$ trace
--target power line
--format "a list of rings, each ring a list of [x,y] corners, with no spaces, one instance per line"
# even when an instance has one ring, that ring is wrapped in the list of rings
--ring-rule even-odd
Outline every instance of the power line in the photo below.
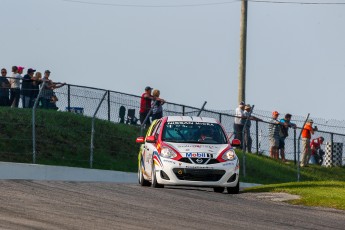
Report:
[[[104,3],[88,1],[78,0],[59,0],[62,1],[72,3],[91,5],[105,6],[124,7],[129,7],[150,8],[172,8],[193,7],[207,6],[222,5],[235,3],[243,1],[241,0],[237,0],[218,2],[205,3],[187,4],[166,5],[134,4],[128,4],[108,3]],[[294,1],[284,1],[262,0],[248,0],[246,1],[256,3],[274,4],[278,4],[311,5],[345,5],[345,2],[316,2]]]
[[[60,0],[66,2],[82,4],[93,5],[106,6],[125,7],[139,7],[144,8],[142,7],[151,8],[165,8],[176,7],[174,8],[183,7],[192,7],[205,6],[220,5],[236,3],[242,0],[236,0],[220,2],[208,3],[187,4],[175,5],[152,5],[146,4],[148,5],[136,4],[125,4],[107,3],[103,3],[87,1],[75,0]]]
[[[249,2],[263,3],[276,4],[292,4],[309,5],[345,5],[345,2],[313,2],[295,1],[281,1],[263,0],[246,0]]]

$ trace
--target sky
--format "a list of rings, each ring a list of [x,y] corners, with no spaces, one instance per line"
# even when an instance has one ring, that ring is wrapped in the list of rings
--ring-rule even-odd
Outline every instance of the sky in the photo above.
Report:
[[[36,69],[42,72],[48,68],[51,72],[51,78],[55,81],[100,88],[137,95],[141,95],[147,85],[161,91],[161,97],[170,102],[199,107],[207,100],[206,109],[227,110],[236,109],[238,101],[238,84],[241,2],[237,0],[84,0],[0,0],[1,11],[0,18],[1,36],[0,67],[9,70],[13,64]],[[269,111],[277,110],[282,113],[287,112],[298,115],[310,113],[312,117],[330,119],[345,120],[345,110],[342,106],[345,93],[345,0],[330,1],[312,0],[296,0],[292,2],[317,3],[344,3],[340,4],[278,4],[266,2],[248,2],[246,97],[246,103],[255,104],[255,109]]]

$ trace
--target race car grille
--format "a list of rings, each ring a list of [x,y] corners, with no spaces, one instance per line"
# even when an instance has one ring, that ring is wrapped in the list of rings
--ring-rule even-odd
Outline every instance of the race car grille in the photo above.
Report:
[[[173,171],[176,176],[179,180],[198,181],[219,181],[225,173],[225,170],[205,169],[198,169],[174,168]]]
[[[220,162],[216,159],[209,159],[211,160],[206,163],[209,164],[216,164]]]
[[[182,157],[179,161],[186,163],[192,163],[189,159],[189,158],[184,157],[183,159]]]
[[[202,158],[189,158],[185,157],[183,158],[182,158],[178,161],[182,162],[192,164],[190,163],[199,164],[216,164],[220,162],[216,159]]]
[[[192,163],[199,164],[204,164],[210,159],[206,158],[192,158],[190,159],[194,162]]]

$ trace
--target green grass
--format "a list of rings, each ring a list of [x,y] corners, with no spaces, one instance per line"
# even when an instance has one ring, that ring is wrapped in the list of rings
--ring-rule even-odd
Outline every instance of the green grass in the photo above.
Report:
[[[71,113],[45,110],[37,110],[36,128],[37,152],[36,163],[40,164],[72,166],[89,168],[91,134],[91,118]],[[95,125],[94,156],[93,168],[126,171],[131,171],[133,172],[137,170],[137,155],[139,146],[135,143],[135,139],[138,135],[140,131],[138,127],[124,125],[96,119]],[[0,115],[3,119],[0,122],[0,160],[3,161],[29,163],[33,163],[32,152],[32,110],[22,109],[0,108]]]
[[[260,156],[253,154],[246,154],[246,177],[243,176],[243,155],[239,150],[237,153],[241,163],[240,167],[241,179],[242,182],[246,182],[264,184],[271,184],[291,182],[297,182],[297,167],[292,160],[287,163],[275,160],[265,156]],[[316,165],[309,165],[309,167],[300,168],[300,181],[345,181],[345,167],[335,167],[329,168],[323,167]]]
[[[310,181],[308,182],[294,182],[290,183],[274,184],[256,187],[245,189],[245,192],[284,192],[292,194],[298,195],[302,198],[296,200],[288,201],[289,203],[294,204],[310,206],[315,206],[333,208],[345,210],[345,181]]]

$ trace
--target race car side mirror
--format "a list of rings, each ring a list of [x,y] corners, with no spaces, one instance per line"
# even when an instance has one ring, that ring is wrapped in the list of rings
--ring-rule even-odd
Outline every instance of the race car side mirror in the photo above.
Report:
[[[149,136],[146,138],[146,142],[149,143],[155,143],[156,141],[155,137],[153,136]]]
[[[241,145],[241,141],[238,139],[233,139],[231,143],[232,146],[235,147],[239,147]]]
[[[143,137],[139,137],[136,139],[136,143],[141,144],[143,144],[145,142],[145,138]]]

